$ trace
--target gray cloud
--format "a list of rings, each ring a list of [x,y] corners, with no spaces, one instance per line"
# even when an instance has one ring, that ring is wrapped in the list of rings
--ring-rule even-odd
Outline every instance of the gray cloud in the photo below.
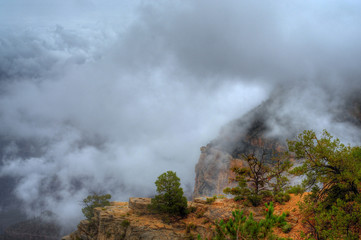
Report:
[[[177,171],[189,193],[194,183],[194,166],[198,157],[200,147],[216,136],[222,125],[255,107],[278,89],[282,88],[282,101],[274,104],[274,115],[269,120],[274,135],[285,134],[288,124],[295,129],[331,127],[337,133],[346,132],[353,140],[354,128],[341,123],[334,124],[334,110],[339,107],[345,96],[359,90],[360,34],[359,28],[361,19],[358,15],[361,5],[352,1],[287,2],[283,1],[264,2],[250,1],[186,1],[149,3],[145,1],[121,6],[114,1],[76,1],[69,3],[54,1],[54,6],[38,0],[37,4],[20,9],[18,5],[24,1],[17,0],[1,9],[17,9],[17,15],[0,14],[2,19],[10,21],[8,26],[1,25],[0,46],[0,76],[1,80],[0,113],[0,133],[3,138],[10,139],[11,153],[3,155],[3,164],[0,174],[20,179],[15,191],[17,197],[22,200],[30,215],[37,215],[41,209],[49,209],[55,212],[63,223],[75,223],[81,216],[79,201],[91,191],[111,192],[115,200],[126,200],[130,195],[146,196],[154,193],[154,181],[159,174],[170,169]],[[17,155],[19,141],[26,141],[37,154]],[[14,19],[22,13],[31,28],[20,27]]]

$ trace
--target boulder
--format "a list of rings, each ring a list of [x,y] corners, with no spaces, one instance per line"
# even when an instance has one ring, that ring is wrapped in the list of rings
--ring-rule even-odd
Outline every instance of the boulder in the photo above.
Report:
[[[151,199],[149,198],[138,198],[133,197],[129,198],[129,205],[128,203],[129,208],[135,211],[140,212],[146,212],[148,209],[148,205],[151,203]]]

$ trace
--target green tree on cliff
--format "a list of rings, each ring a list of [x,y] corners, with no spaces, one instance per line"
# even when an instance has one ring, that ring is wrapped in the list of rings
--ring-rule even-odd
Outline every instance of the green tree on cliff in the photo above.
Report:
[[[288,142],[289,146],[289,150],[295,153],[296,158],[303,159],[303,164],[292,171],[297,175],[304,176],[303,187],[310,189],[312,193],[304,197],[304,200],[300,207],[306,221],[311,228],[313,237],[317,239],[358,239],[361,234],[361,196],[360,192],[361,186],[361,147],[356,147],[346,146],[337,139],[333,138],[325,129],[319,138],[314,131],[305,131],[299,135],[297,140]]]
[[[274,152],[271,161],[269,175],[268,179],[270,180],[268,183],[272,190],[274,200],[277,202],[282,203],[289,201],[290,197],[286,190],[288,189],[289,180],[287,176],[289,172],[293,165],[289,159],[289,154],[288,152],[284,152],[280,151],[282,152]]]
[[[99,207],[109,206],[110,204],[109,199],[111,199],[111,194],[99,195],[95,193],[92,195],[87,196],[87,198],[83,199],[82,205],[84,206],[82,209],[82,211],[87,220],[91,221],[91,220],[94,215],[94,208]]]
[[[183,195],[183,190],[180,186],[180,180],[177,176],[175,172],[171,171],[167,171],[167,172],[160,175],[155,183],[157,188],[158,195],[151,199],[150,209],[160,213],[166,213],[172,216],[178,216],[185,217],[187,214],[187,199]]]
[[[251,154],[245,154],[241,156],[246,163],[245,167],[233,167],[231,170],[235,173],[236,177],[232,180],[238,182],[238,186],[232,188],[228,188],[224,189],[224,194],[231,194],[236,196],[235,199],[238,200],[246,198],[255,206],[257,206],[261,203],[262,195],[267,191],[267,185],[269,181],[268,176],[270,171],[269,167],[266,163],[266,152],[264,149],[262,153],[259,157],[255,153]]]

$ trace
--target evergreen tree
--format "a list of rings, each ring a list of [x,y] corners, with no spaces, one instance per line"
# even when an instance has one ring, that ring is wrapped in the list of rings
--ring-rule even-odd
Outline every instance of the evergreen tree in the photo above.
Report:
[[[303,187],[311,190],[311,194],[304,197],[304,200],[300,207],[306,221],[312,229],[311,234],[317,239],[358,239],[361,234],[361,198],[360,194],[361,184],[361,148],[346,146],[338,139],[333,138],[325,129],[320,139],[313,131],[305,131],[299,135],[297,140],[293,141],[289,141],[289,150],[295,153],[296,158],[303,159],[303,164],[292,171],[297,175],[306,177],[303,182]]]
[[[99,195],[95,193],[95,194],[87,196],[87,198],[83,199],[83,204],[84,208],[82,208],[82,211],[85,217],[90,221],[94,215],[94,208],[99,207],[109,206],[110,204],[111,203],[107,200],[111,199],[111,194]]]
[[[155,183],[157,188],[158,195],[151,199],[150,209],[160,213],[166,213],[172,216],[179,216],[183,217],[187,215],[187,199],[183,195],[183,190],[180,186],[180,180],[177,176],[175,172],[171,171],[167,171],[167,172],[160,175]]]
[[[266,152],[264,149],[262,153],[259,158],[254,154],[243,155],[242,158],[246,161],[246,166],[242,167],[233,167],[231,170],[235,173],[236,177],[232,180],[238,182],[238,186],[234,188],[228,188],[224,189],[224,194],[231,194],[236,196],[235,200],[247,198],[254,206],[258,206],[261,202],[261,197],[266,191],[268,182],[269,182],[268,176],[269,172],[269,167],[266,163]]]
[[[293,165],[289,159],[288,154],[287,152],[274,152],[271,161],[271,165],[268,179],[270,180],[268,184],[272,189],[274,201],[281,203],[287,202],[290,198],[290,196],[286,191],[288,187],[289,181],[287,174],[288,174],[290,169]]]

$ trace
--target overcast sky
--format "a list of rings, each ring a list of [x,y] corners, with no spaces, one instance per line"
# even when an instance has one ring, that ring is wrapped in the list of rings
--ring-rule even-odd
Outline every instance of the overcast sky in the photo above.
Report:
[[[77,222],[81,216],[79,201],[91,191],[111,192],[114,200],[126,200],[130,196],[146,196],[155,193],[154,180],[167,169],[176,171],[186,191],[191,193],[194,182],[194,168],[200,153],[199,148],[217,136],[220,127],[257,106],[277,89],[286,89],[287,93],[275,110],[275,117],[270,119],[273,130],[270,134],[282,134],[285,130],[277,119],[287,119],[298,128],[330,129],[337,133],[345,133],[351,139],[359,133],[351,126],[333,122],[333,110],[340,106],[345,97],[360,90],[361,63],[361,1],[233,1],[154,1],[76,0],[72,1],[24,0],[2,0],[0,4],[0,131],[2,138],[15,140],[6,149],[5,165],[1,169],[0,174],[14,176],[20,179],[15,191],[17,196],[24,201],[30,214],[37,214],[40,210],[48,208],[57,213],[63,222]],[[26,140],[39,150],[33,156],[19,157],[18,140]]]

